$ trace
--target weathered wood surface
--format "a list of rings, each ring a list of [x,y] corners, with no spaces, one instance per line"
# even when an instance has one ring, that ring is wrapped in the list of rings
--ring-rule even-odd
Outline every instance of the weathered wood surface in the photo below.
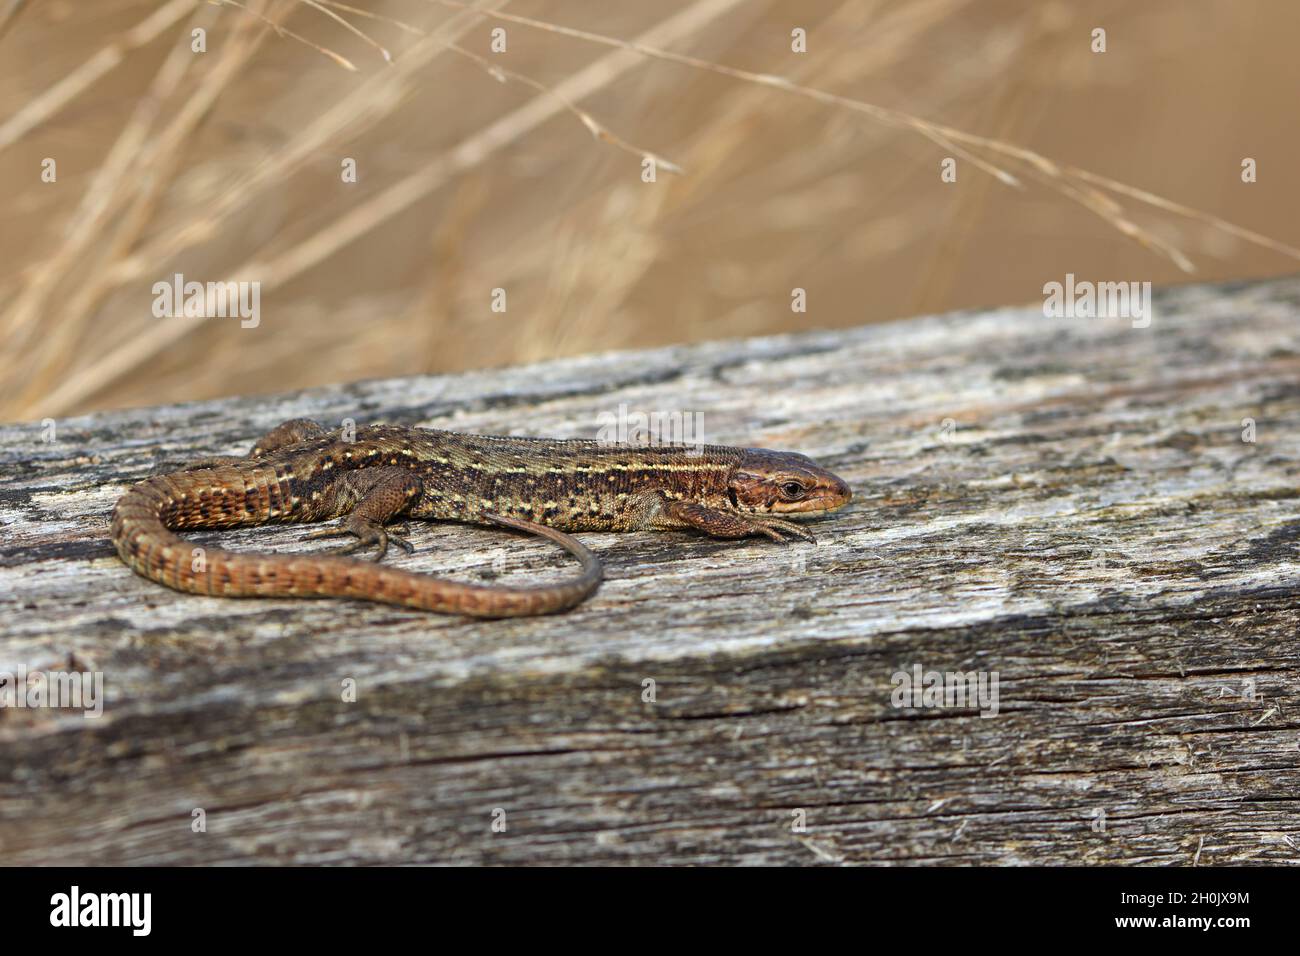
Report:
[[[35,424],[0,427],[0,671],[75,667],[104,672],[108,706],[99,720],[45,710],[0,710],[0,853],[6,863],[636,862],[641,863],[1300,863],[1300,478],[1300,279],[1227,287],[1189,287],[1157,294],[1155,322],[1143,331],[1121,320],[1046,320],[1038,309],[999,310],[835,332],[561,361],[527,368],[369,383],[292,395],[131,411],[60,421],[52,444]],[[607,563],[607,581],[594,599],[567,616],[483,623],[348,601],[224,601],[176,594],[130,574],[106,543],[107,518],[117,495],[160,463],[241,451],[282,418],[400,422],[486,432],[588,437],[623,402],[632,409],[703,412],[708,441],[803,450],[845,476],[858,494],[851,508],[818,522],[819,546],[719,542],[688,535],[582,535]],[[573,570],[554,548],[503,533],[447,525],[415,530],[416,555],[391,560],[431,573],[531,582]],[[894,707],[892,676],[913,669],[998,672],[1000,712]],[[196,536],[242,548],[301,549],[299,527]],[[191,832],[193,809],[206,810],[207,832]],[[357,702],[340,699],[347,678],[357,681]],[[1245,418],[1256,421],[1257,442],[1242,441]],[[491,829],[495,809],[505,810],[506,832]],[[656,702],[642,701],[645,680],[656,681]]]

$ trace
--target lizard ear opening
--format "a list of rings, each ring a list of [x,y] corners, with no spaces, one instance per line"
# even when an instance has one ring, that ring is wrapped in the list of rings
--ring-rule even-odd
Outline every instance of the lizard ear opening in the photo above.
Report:
[[[728,488],[727,495],[733,508],[739,510],[739,505],[735,489],[733,488]]]

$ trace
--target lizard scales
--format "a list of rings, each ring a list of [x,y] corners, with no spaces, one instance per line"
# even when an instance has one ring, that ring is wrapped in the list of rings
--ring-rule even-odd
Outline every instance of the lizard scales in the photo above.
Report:
[[[359,427],[351,441],[308,420],[291,420],[266,435],[247,458],[206,459],[171,474],[154,476],[129,489],[113,511],[111,538],[122,560],[143,576],[181,591],[218,596],[347,597],[480,617],[524,616],[566,610],[587,598],[601,582],[600,560],[567,532],[697,529],[723,539],[762,534],[779,541],[812,535],[782,515],[834,510],[851,499],[846,483],[800,454],[719,446],[629,446],[590,441],[484,436],[390,425]],[[511,527],[554,540],[581,561],[582,573],[565,582],[528,587],[480,585],[449,581],[378,564],[390,541],[410,550],[407,542],[384,527],[394,519],[443,520]],[[336,517],[342,522],[308,537],[352,536],[357,540],[334,554],[249,554],[197,548],[173,532],[281,522],[317,522]],[[376,550],[373,563],[343,556],[368,547]]]

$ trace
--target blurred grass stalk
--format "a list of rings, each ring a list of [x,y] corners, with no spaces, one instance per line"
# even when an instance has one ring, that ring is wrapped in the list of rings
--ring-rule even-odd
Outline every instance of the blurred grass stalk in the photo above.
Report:
[[[22,210],[45,229],[24,242],[18,267],[1,278],[0,416],[42,417],[119,404],[153,402],[525,360],[562,352],[660,341],[702,321],[709,304],[675,303],[671,319],[646,303],[672,298],[637,294],[691,226],[751,206],[773,232],[798,234],[779,253],[796,266],[817,261],[826,218],[857,200],[889,129],[913,132],[1007,185],[1042,182],[1185,271],[1192,265],[1176,245],[1132,219],[1120,199],[1191,218],[1295,258],[1300,251],[1229,223],[1014,145],[837,94],[896,71],[971,0],[838,3],[816,15],[817,36],[843,52],[781,59],[779,71],[751,71],[722,64],[750,29],[788,38],[787,17],[751,0],[694,0],[642,27],[629,42],[514,14],[503,0],[417,0],[367,9],[328,0],[133,1],[123,12],[140,15],[132,26],[108,34],[72,23],[33,24],[31,43],[67,42],[78,62],[47,90],[0,111],[0,152],[40,140],[39,155],[60,155],[60,190],[21,184]],[[206,319],[153,318],[144,290],[178,272],[199,280],[255,281],[277,302],[275,318],[252,336]],[[917,111],[968,96],[973,73],[990,81],[1059,26],[1060,9],[1023,18],[1003,33],[1011,41],[916,92]],[[722,308],[713,327],[728,335],[772,329],[772,318],[749,302],[765,261],[730,254],[708,270]],[[932,200],[902,214],[850,226],[846,235],[869,257],[915,242],[942,217]],[[138,78],[138,95],[112,102],[112,113],[70,139],[71,114],[118,74]],[[659,130],[679,103],[685,116],[668,141],[628,143],[648,102]],[[497,286],[529,305],[501,324],[471,320]],[[522,56],[498,61],[481,53],[487,24],[505,24]],[[530,137],[555,117],[568,117],[618,153],[564,134]],[[681,164],[687,176],[647,189],[637,176],[643,155],[655,156],[660,173]],[[21,42],[24,9],[11,1],[0,13],[0,45]],[[360,185],[333,191],[340,157],[365,155]],[[496,115],[475,101],[485,74],[507,88]],[[385,251],[412,258],[395,280],[385,274]],[[208,32],[208,54],[192,54],[189,39],[197,28]],[[287,63],[294,72],[289,90],[274,69]],[[684,47],[714,52],[715,58],[674,52]],[[395,46],[374,39],[378,30],[394,33]],[[327,31],[339,48],[311,39]]]

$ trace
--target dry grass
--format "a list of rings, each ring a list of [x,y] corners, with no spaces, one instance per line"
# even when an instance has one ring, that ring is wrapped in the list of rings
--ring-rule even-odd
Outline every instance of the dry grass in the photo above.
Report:
[[[1293,269],[1292,222],[1266,213],[1287,201],[1285,142],[1261,160],[1261,183],[1240,185],[1234,157],[1256,154],[1264,137],[1226,127],[1212,149],[1199,131],[1170,129],[1179,175],[1143,176],[1142,160],[1162,149],[1130,134],[1109,84],[1117,75],[1139,85],[1172,37],[1184,47],[1160,72],[1210,69],[1197,53],[1194,13],[1136,14],[1120,3],[1074,6],[932,0],[790,4],[709,0],[584,12],[580,28],[565,5],[484,0],[219,0],[112,0],[90,12],[80,4],[0,5],[0,52],[13,51],[0,88],[0,173],[16,187],[0,278],[0,415],[15,418],[531,359],[564,352],[869,321],[915,311],[1028,299],[1067,271],[1099,278],[1170,280],[1209,259],[1202,275],[1245,276]],[[151,286],[178,271],[191,279],[261,282],[263,324],[252,330],[223,319],[154,319]],[[1053,126],[1044,104],[1092,102],[1087,121],[1106,131],[1095,166],[1049,158],[1075,153],[1030,144]],[[1116,49],[1100,58],[1087,52],[1088,30],[1102,24]],[[939,183],[941,157],[959,157],[959,184]],[[809,30],[809,54],[789,52],[790,27]],[[789,311],[792,287],[809,289],[810,314]],[[357,158],[360,182],[339,183],[341,158]],[[488,52],[488,30],[505,27],[510,50]],[[188,37],[196,27],[208,30],[208,53],[192,54]],[[39,181],[43,157],[59,161],[58,183]],[[490,311],[491,289],[508,290],[508,313]],[[658,161],[658,182],[641,182],[641,157]],[[1190,96],[1187,106],[1212,115],[1213,99]],[[1245,25],[1219,23],[1220,44]],[[1274,19],[1248,29],[1286,35]],[[1178,187],[1161,196],[1135,183]],[[1091,69],[1095,88],[1072,80]]]

